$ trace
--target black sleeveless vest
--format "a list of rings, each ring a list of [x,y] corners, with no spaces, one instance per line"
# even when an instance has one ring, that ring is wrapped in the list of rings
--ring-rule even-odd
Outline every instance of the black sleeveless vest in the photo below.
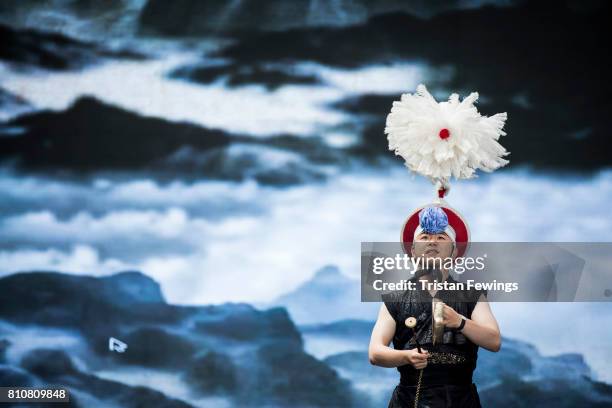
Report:
[[[430,353],[427,366],[423,371],[423,384],[428,385],[451,384],[471,384],[473,372],[476,366],[478,346],[461,333],[449,328],[445,328],[441,341],[433,345],[432,308],[432,297],[428,290],[422,288],[417,275],[409,280],[416,283],[416,290],[397,291],[382,295],[382,299],[389,312],[396,322],[396,328],[393,340],[393,347],[399,350],[416,348],[416,342],[413,335],[413,331],[405,326],[405,318],[412,317],[417,319],[415,330],[418,343]],[[474,290],[451,290],[441,289],[436,292],[435,296],[463,316],[470,318],[481,294],[486,295],[486,291]],[[416,385],[419,371],[409,364],[396,367],[400,373],[400,384],[409,385]],[[455,283],[459,282],[448,275],[447,282]]]

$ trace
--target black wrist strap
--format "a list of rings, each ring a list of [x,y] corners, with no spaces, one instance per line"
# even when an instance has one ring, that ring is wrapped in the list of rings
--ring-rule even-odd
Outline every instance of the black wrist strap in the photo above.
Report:
[[[462,317],[461,321],[460,326],[456,328],[456,331],[460,332],[465,327],[466,321],[467,319]]]

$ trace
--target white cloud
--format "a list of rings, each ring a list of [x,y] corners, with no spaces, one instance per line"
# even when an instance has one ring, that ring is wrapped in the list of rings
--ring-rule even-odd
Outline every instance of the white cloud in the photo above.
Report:
[[[198,54],[183,53],[170,55],[158,60],[142,61],[117,61],[100,65],[83,71],[48,74],[43,72],[37,74],[13,72],[5,65],[0,64],[1,87],[9,91],[18,94],[39,108],[61,111],[67,108],[82,95],[93,96],[105,102],[143,115],[163,118],[173,121],[185,121],[211,128],[223,129],[229,132],[262,136],[287,133],[299,135],[313,134],[320,126],[335,126],[349,119],[346,115],[329,109],[325,105],[341,98],[344,94],[335,88],[319,86],[285,86],[273,91],[267,91],[263,86],[255,85],[227,88],[222,82],[197,86],[185,80],[171,79],[165,76],[174,69],[197,61]]]
[[[183,209],[172,207],[161,213],[157,211],[112,211],[99,218],[93,217],[90,213],[80,212],[66,220],[61,220],[48,210],[10,216],[2,220],[2,230],[0,234],[0,239],[7,241],[18,240],[43,243],[60,243],[67,242],[90,243],[102,243],[108,240],[126,240],[137,239],[145,244],[147,239],[178,239],[189,241],[190,236],[182,236],[188,227],[190,230],[206,228],[206,221],[189,220]]]
[[[359,250],[361,241],[397,241],[402,223],[412,209],[429,201],[433,195],[433,187],[420,179],[412,180],[402,167],[383,172],[357,171],[338,176],[331,181],[282,189],[259,186],[253,183],[195,182],[160,185],[150,181],[109,181],[93,183],[104,188],[97,192],[96,187],[80,188],[71,183],[59,183],[49,188],[60,198],[63,187],[76,200],[86,197],[93,203],[98,199],[108,208],[98,216],[85,207],[67,217],[60,218],[53,213],[53,200],[48,201],[49,209],[14,214],[4,218],[0,236],[3,242],[19,242],[25,247],[54,248],[52,258],[47,250],[23,252],[2,251],[4,259],[12,259],[6,265],[27,266],[31,264],[41,266],[49,257],[49,267],[83,264],[92,269],[109,270],[107,259],[117,260],[151,275],[160,282],[169,301],[179,303],[212,303],[230,300],[249,301],[266,301],[301,284],[323,265],[336,263],[346,275],[357,278],[359,274]],[[600,204],[612,198],[612,172],[603,172],[592,178],[566,179],[543,175],[535,176],[519,170],[502,172],[475,180],[455,183],[447,200],[468,219],[474,241],[610,241],[612,233],[606,207]],[[98,258],[76,261],[74,251],[64,255],[60,248],[84,244],[99,251]],[[215,211],[198,212],[199,202],[211,209],[209,201],[220,203]],[[0,187],[12,186],[4,179]]]

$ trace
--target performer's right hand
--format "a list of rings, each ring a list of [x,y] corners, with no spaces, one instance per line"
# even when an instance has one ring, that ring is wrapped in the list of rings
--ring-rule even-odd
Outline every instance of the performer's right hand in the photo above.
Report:
[[[415,349],[405,350],[408,363],[412,365],[415,369],[424,369],[427,365],[428,351],[424,349],[421,349],[422,353],[419,353],[418,348],[413,348]]]

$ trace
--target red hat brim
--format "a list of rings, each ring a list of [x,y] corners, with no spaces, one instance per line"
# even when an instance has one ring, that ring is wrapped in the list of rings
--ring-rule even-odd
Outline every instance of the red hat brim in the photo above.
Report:
[[[401,233],[401,239],[405,252],[409,255],[411,255],[411,248],[414,238],[414,233],[419,224],[419,213],[423,208],[434,205],[442,208],[447,215],[449,224],[454,230],[456,234],[455,240],[457,247],[457,257],[460,257],[464,255],[469,244],[470,233],[466,222],[457,211],[447,206],[439,204],[429,204],[420,207],[413,212],[408,218],[403,227]]]

